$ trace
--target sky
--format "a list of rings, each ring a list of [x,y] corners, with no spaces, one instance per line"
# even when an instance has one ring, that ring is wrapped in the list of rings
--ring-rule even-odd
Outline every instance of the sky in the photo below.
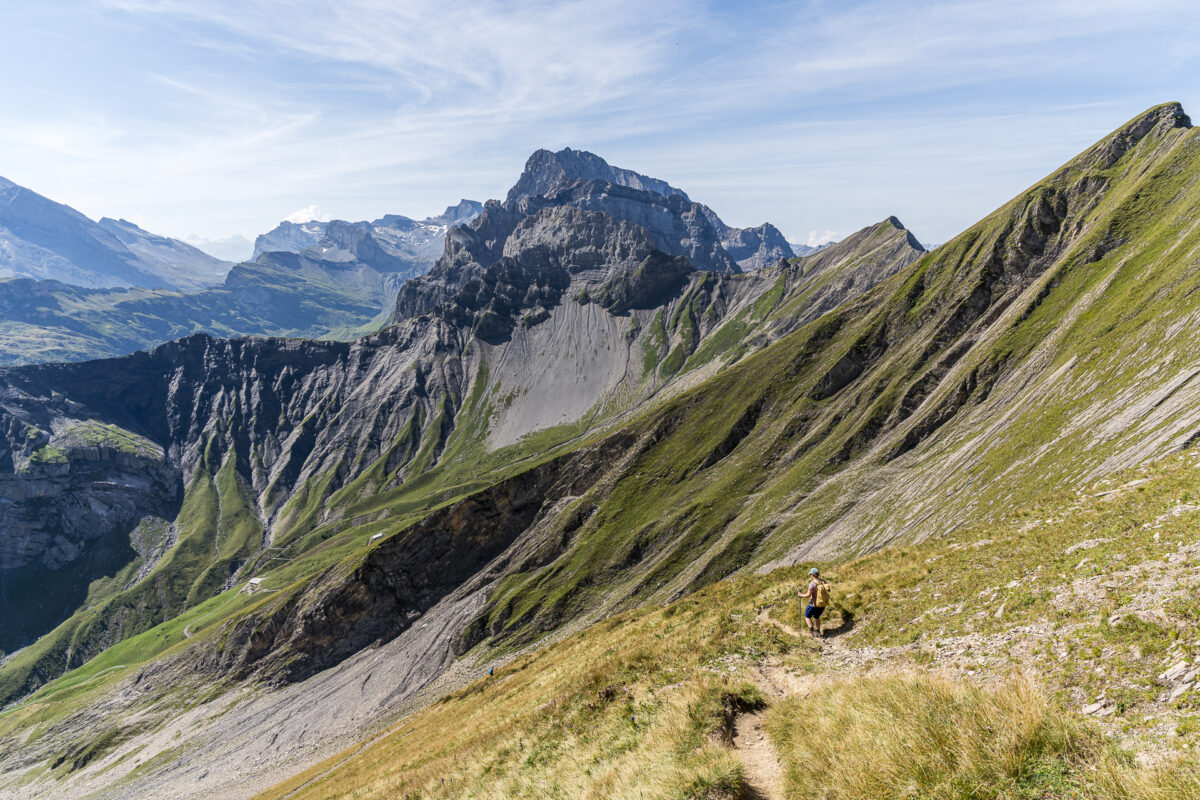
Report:
[[[390,212],[421,218],[465,198],[502,198],[533,150],[571,147],[595,151],[611,163],[667,180],[739,227],[772,221],[793,241],[818,244],[896,214],[924,243],[945,241],[1137,113],[1169,99],[1200,109],[1200,6],[1189,0],[1074,0],[922,2],[681,2],[674,0],[547,0],[536,2],[385,0],[203,0],[50,0],[0,6],[0,175],[92,216],[125,217],[154,232],[207,243],[265,232],[283,219],[373,219]]]

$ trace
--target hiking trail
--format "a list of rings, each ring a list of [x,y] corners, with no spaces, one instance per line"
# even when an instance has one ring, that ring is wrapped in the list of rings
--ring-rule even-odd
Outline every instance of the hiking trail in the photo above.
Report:
[[[792,696],[804,696],[810,693],[820,678],[814,675],[796,675],[781,665],[777,658],[769,657],[759,662],[751,672],[752,681],[770,698],[768,707],[756,711],[739,714],[734,721],[733,747],[744,767],[749,800],[785,800],[784,785],[784,770],[777,753],[765,730],[766,718],[774,702]],[[770,616],[770,605],[757,610],[755,624],[773,626],[796,638],[807,638],[809,634]]]
[[[785,800],[784,786],[784,773],[777,754],[765,731],[764,726],[767,708],[758,711],[739,715],[735,721],[733,746],[744,766],[748,800]]]

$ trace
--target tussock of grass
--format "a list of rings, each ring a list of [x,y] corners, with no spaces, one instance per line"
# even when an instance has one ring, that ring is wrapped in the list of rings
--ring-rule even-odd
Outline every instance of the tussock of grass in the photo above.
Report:
[[[927,675],[864,678],[838,683],[810,697],[788,699],[771,710],[766,726],[786,766],[786,787],[789,796],[842,800],[996,800],[1046,798],[1157,800],[1200,797],[1200,782],[1191,765],[1177,764],[1155,770],[1140,769],[1112,749],[1094,729],[1059,711],[1032,681],[1018,676],[990,689]]]
[[[1029,683],[1018,679],[990,692],[927,676],[865,678],[838,684],[812,697],[787,699],[771,711],[767,727],[787,765],[787,788],[797,796],[867,800],[902,797],[923,798],[996,798],[1016,796],[1015,790],[1029,785],[1036,764],[1045,759],[1077,760],[1094,743],[1048,709],[1046,701]]]

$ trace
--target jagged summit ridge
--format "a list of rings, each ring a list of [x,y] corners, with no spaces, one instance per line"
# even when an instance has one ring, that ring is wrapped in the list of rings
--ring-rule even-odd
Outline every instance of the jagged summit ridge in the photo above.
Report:
[[[888,225],[897,230],[906,232],[908,243],[918,251],[923,252],[927,250],[912,233],[896,216],[892,215],[887,218],[881,225]]]
[[[687,200],[687,194],[664,181],[629,170],[613,166],[599,156],[590,152],[566,148],[557,152],[539,149],[530,156],[520,177],[508,193],[507,200],[514,201],[523,196],[549,196],[577,181],[597,180],[612,184],[642,191],[654,192],[665,197],[677,195]]]
[[[728,225],[707,205],[693,203],[685,192],[664,181],[634,171],[613,166],[600,156],[590,152],[566,148],[556,152],[541,148],[530,156],[520,177],[507,196],[507,201],[515,202],[524,197],[552,198],[579,187],[594,182],[609,186],[662,195],[669,203],[679,197],[691,211],[698,211],[710,224],[718,242],[741,270],[751,271],[774,265],[795,255],[782,233],[770,223],[748,228],[734,228]],[[729,271],[719,258],[714,263],[697,263],[698,268]],[[702,226],[691,223],[693,230]]]
[[[1089,168],[1105,169],[1114,164],[1133,148],[1145,140],[1164,141],[1172,129],[1189,129],[1193,126],[1190,119],[1179,102],[1169,102],[1154,107],[1136,116],[1086,150],[1058,171],[1052,178],[1060,177],[1067,170]]]

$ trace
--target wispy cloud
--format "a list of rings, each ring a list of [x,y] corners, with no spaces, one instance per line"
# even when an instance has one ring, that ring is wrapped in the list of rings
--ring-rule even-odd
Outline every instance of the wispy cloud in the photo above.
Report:
[[[817,230],[812,230],[804,243],[810,247],[818,247],[833,241],[837,241],[840,237],[838,233],[832,230],[827,230],[823,231]]]
[[[315,205],[311,205],[297,210],[285,216],[283,220],[294,223],[301,223],[310,221],[327,222],[331,220],[331,215],[322,211]]]
[[[920,235],[942,240],[1126,118],[1156,101],[1196,97],[1200,22],[1190,3],[1056,0],[913,2],[698,3],[681,0],[533,0],[529,2],[349,0],[333,3],[292,0],[75,0],[74,13],[0,10],[0,66],[30,78],[0,88],[0,173],[94,215],[141,215],[150,229],[219,238],[235,230],[264,230],[300,206],[341,218],[372,218],[389,211],[424,217],[458,197],[501,196],[531,149],[572,145],[596,150],[617,164],[666,177],[741,225],[770,219],[803,241],[809,231],[850,231],[896,213]]]

